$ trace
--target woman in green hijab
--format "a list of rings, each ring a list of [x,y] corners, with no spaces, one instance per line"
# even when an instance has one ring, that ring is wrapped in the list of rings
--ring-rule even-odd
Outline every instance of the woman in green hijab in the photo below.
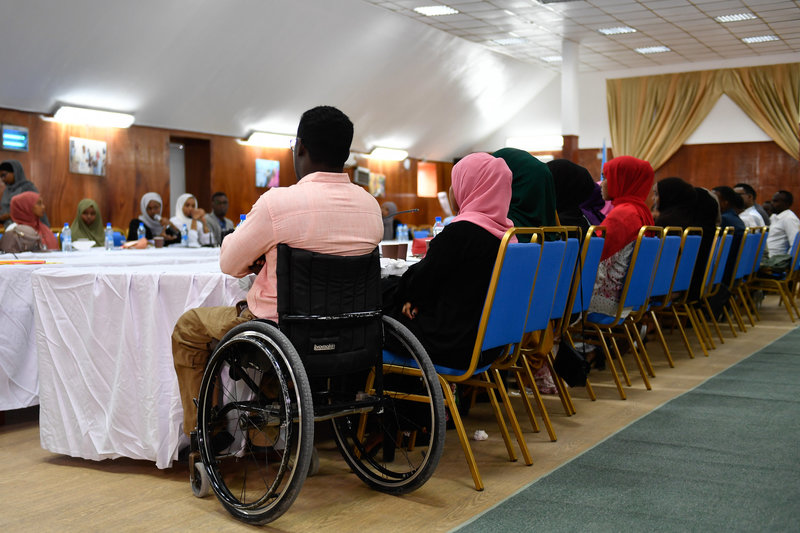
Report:
[[[493,153],[494,157],[502,158],[506,163],[512,172],[512,196],[508,213],[508,217],[516,227],[532,227],[557,226],[555,189],[553,177],[547,165],[525,151],[514,148],[503,148]]]
[[[98,205],[94,200],[86,198],[80,201],[78,205],[76,215],[70,227],[73,240],[85,239],[94,240],[97,246],[104,246],[104,226]]]

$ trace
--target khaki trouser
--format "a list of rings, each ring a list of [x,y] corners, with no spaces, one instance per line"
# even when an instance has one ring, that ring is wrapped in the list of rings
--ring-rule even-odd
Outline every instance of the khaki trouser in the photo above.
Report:
[[[177,375],[184,415],[183,422],[183,431],[188,436],[197,424],[197,409],[193,400],[198,396],[204,370],[212,351],[211,345],[220,339],[231,329],[238,324],[257,318],[246,308],[239,314],[236,307],[207,307],[192,309],[186,312],[179,318],[172,335],[172,346],[175,370]]]

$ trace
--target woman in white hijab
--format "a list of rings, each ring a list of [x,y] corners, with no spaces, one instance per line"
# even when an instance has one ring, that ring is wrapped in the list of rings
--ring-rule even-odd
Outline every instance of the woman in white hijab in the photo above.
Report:
[[[140,224],[144,226],[146,238],[150,240],[157,236],[161,236],[165,238],[165,244],[171,244],[180,242],[180,232],[168,231],[161,222],[162,202],[162,198],[158,193],[152,192],[148,192],[142,196],[140,203],[141,215],[137,218],[130,220],[127,238],[128,241],[138,240],[138,229]]]
[[[205,216],[205,211],[197,206],[197,199],[191,194],[186,193],[178,197],[175,209],[174,216],[170,218],[170,225],[180,233],[183,226],[187,226],[189,246],[191,247],[211,244],[210,235],[205,229],[202,220]]]

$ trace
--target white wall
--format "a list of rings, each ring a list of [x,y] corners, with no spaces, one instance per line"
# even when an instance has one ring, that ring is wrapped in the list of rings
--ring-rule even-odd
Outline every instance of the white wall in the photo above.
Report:
[[[605,87],[607,79],[663,74],[673,72],[728,68],[797,62],[797,55],[763,57],[753,60],[725,61],[633,70],[621,72],[587,73],[579,75],[579,127],[579,148],[601,148],[604,138],[607,146],[611,147]],[[500,129],[492,133],[474,146],[474,151],[491,151],[504,146],[506,137],[515,136],[534,136],[560,133],[560,110],[561,106],[560,85],[559,75],[537,93],[532,99],[517,115]],[[740,142],[756,142],[772,140],[729,98],[724,94],[698,129],[691,135],[685,144],[702,144]]]

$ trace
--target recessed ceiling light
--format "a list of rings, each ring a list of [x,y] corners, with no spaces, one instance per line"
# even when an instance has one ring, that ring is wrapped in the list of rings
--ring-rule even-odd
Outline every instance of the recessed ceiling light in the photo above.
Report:
[[[554,55],[552,56],[546,56],[539,58],[542,60],[549,63],[560,62],[562,61],[562,56],[558,55]]]
[[[433,6],[426,6],[414,8],[414,11],[425,16],[436,16],[458,14],[459,11],[445,5],[435,5]]]
[[[747,37],[740,39],[744,42],[748,44],[759,43],[773,41],[777,41],[780,39],[774,35],[762,35],[760,36]]]
[[[507,9],[504,9],[504,12],[510,16],[515,16],[517,15],[513,12]]]
[[[603,28],[596,30],[605,35],[613,35],[629,33],[633,33],[637,31],[636,29],[626,26],[621,26],[617,27]]]
[[[517,37],[506,38],[496,39],[492,40],[493,43],[504,46],[519,44],[526,42],[524,39]]]
[[[641,54],[649,54],[665,52],[669,52],[671,50],[665,46],[653,46],[651,47],[636,48],[635,51]]]
[[[734,22],[748,20],[752,20],[758,18],[750,12],[745,12],[743,13],[739,13],[719,16],[715,17],[715,20],[722,23]]]

